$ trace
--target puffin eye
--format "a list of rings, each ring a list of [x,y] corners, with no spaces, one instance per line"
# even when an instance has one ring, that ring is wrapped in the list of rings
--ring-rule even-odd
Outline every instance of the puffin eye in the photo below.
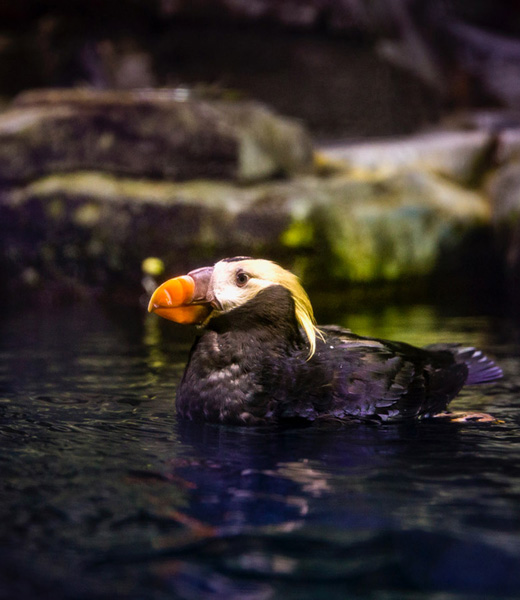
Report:
[[[248,274],[246,272],[242,271],[237,271],[236,276],[236,284],[238,287],[242,287],[246,285],[250,278]]]

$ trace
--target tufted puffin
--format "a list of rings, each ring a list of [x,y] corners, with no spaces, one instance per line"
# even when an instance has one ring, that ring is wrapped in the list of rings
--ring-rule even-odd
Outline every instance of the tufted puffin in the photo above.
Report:
[[[338,326],[317,327],[309,298],[295,275],[268,260],[245,257],[223,259],[211,267],[203,267],[167,281],[155,290],[150,300],[148,310],[174,322],[198,325],[202,331],[191,350],[188,363],[177,390],[176,407],[180,416],[192,420],[231,424],[265,425],[326,420],[354,421],[381,421],[413,419],[456,414],[447,412],[447,405],[459,392],[463,386],[491,382],[502,376],[502,370],[477,349],[453,344],[437,344],[420,348],[404,343],[359,336]]]

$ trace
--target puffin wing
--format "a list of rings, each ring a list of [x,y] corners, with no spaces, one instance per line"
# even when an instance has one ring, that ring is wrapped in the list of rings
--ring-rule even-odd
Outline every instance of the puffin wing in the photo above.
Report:
[[[359,336],[336,326],[322,328],[324,339],[319,358],[328,363],[328,370],[332,370],[333,402],[330,412],[341,419],[350,416],[362,418],[376,418],[381,420],[413,418],[432,415],[445,410],[448,403],[462,388],[468,375],[468,368],[465,363],[456,361],[451,353],[417,348],[406,344]]]

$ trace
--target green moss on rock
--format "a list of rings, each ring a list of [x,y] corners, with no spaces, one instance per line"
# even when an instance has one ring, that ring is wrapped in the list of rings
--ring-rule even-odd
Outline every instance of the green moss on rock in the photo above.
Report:
[[[489,225],[489,206],[479,194],[461,189],[436,176],[413,172],[391,177],[373,176],[298,177],[291,180],[244,186],[201,180],[179,183],[128,179],[91,171],[45,177],[25,186],[4,193],[0,206],[0,217],[7,226],[1,247],[0,264],[14,282],[25,285],[20,273],[33,268],[43,282],[48,278],[76,281],[82,286],[99,292],[128,287],[138,291],[141,287],[143,261],[153,256],[164,265],[165,277],[234,254],[243,254],[273,258],[296,270],[306,281],[337,280],[360,284],[428,277],[459,251],[476,230]]]

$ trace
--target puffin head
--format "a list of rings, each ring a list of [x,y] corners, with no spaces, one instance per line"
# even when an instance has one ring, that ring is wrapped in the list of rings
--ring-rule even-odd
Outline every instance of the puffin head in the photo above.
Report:
[[[180,323],[204,326],[213,318],[230,313],[235,309],[245,305],[262,291],[271,286],[281,286],[288,290],[293,301],[295,317],[308,339],[311,357],[315,353],[317,329],[310,300],[296,276],[273,262],[267,260],[244,257],[222,259],[211,267],[203,267],[190,272],[186,275],[176,277],[165,282],[155,290],[149,302],[148,311],[170,320]]]

